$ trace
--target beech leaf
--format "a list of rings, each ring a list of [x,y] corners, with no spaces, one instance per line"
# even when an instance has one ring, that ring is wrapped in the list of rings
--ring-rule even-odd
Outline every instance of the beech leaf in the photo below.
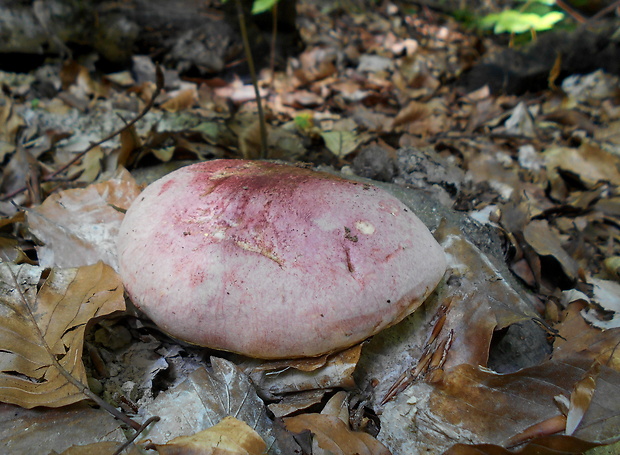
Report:
[[[58,453],[76,453],[71,451],[70,446],[87,447],[108,440],[110,444],[119,445],[127,440],[120,421],[116,419],[108,412],[100,408],[94,408],[83,402],[60,408],[47,408],[25,409],[14,405],[0,404],[0,446],[3,454],[48,455]],[[98,455],[102,452],[93,451],[85,452],[89,455]],[[104,455],[111,455],[115,450],[108,450]],[[130,455],[124,451],[122,455]]]
[[[310,430],[314,438],[314,445],[318,445],[318,449],[324,449],[321,453],[313,448],[313,453],[349,454],[370,455],[389,455],[391,452],[382,444],[370,435],[366,433],[351,431],[345,423],[338,417],[330,415],[318,414],[301,414],[301,415],[284,419],[287,430],[297,433],[301,433],[305,430]]]
[[[121,169],[112,179],[91,185],[82,189],[71,189],[52,194],[38,208],[27,211],[27,217],[30,231],[45,245],[37,248],[40,265],[44,267],[76,267],[93,264],[101,260],[115,268],[116,262],[116,236],[124,214],[118,209],[127,209],[141,190],[126,170]]]
[[[38,406],[57,407],[77,402],[86,398],[81,391],[63,376],[50,357],[45,345],[47,345],[62,367],[81,383],[86,384],[86,374],[81,359],[86,326],[91,320],[125,309],[123,287],[117,274],[108,266],[100,262],[94,265],[73,269],[52,269],[38,293],[35,288],[44,269],[26,265],[17,266],[5,263],[0,266],[0,385],[0,401],[30,408]],[[14,283],[9,267],[11,267],[25,298],[24,302]]]
[[[335,156],[342,158],[355,151],[359,145],[367,139],[365,135],[359,135],[352,131],[330,131],[321,133],[321,135],[324,140],[326,146]]]
[[[228,416],[212,427],[189,436],[180,436],[163,445],[155,444],[147,446],[147,448],[155,447],[160,455],[174,455],[182,453],[208,455],[261,455],[265,453],[266,444],[259,434],[244,421]]]
[[[140,410],[144,414],[161,415],[161,420],[149,431],[148,438],[153,444],[163,445],[172,438],[194,434],[214,426],[227,416],[232,416],[244,422],[254,429],[266,443],[270,454],[280,454],[279,443],[275,438],[273,424],[267,415],[264,404],[257,394],[253,385],[247,376],[231,362],[217,357],[211,357],[212,371],[200,368],[191,373],[186,380],[177,386],[161,394],[151,403]]]
[[[378,439],[386,443],[396,453],[410,453],[414,447],[420,450],[430,447],[446,450],[456,443],[492,444],[509,447],[564,431],[565,419],[556,402],[558,396],[569,397],[583,378],[589,378],[592,361],[587,355],[574,354],[562,360],[552,359],[537,366],[524,369],[514,373],[501,375],[481,367],[460,365],[445,373],[432,384],[417,382],[385,406],[382,416],[382,426]],[[593,395],[589,401],[580,399],[576,429],[572,441],[588,448],[601,444],[607,444],[616,441],[620,410],[616,393],[620,382],[620,373],[601,365]],[[488,450],[476,453],[503,454],[509,452]],[[447,452],[461,454],[475,453],[470,451]],[[522,453],[555,453],[530,451]]]

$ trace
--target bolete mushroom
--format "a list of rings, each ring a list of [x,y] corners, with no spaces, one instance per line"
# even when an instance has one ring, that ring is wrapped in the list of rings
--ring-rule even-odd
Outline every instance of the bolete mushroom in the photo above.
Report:
[[[446,264],[443,251],[424,224],[400,201],[385,191],[374,186],[299,167],[268,162],[235,160],[217,160],[183,167],[148,186],[127,211],[119,233],[118,248],[120,273],[131,300],[165,332],[191,343],[260,358],[289,358],[321,355],[351,346],[400,321],[415,310],[433,290],[445,272]]]

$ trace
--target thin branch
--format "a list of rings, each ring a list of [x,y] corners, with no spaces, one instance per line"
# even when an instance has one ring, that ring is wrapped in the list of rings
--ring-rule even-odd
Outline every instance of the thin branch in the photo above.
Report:
[[[613,3],[602,9],[590,18],[589,17],[588,22],[591,22],[597,20],[617,8],[620,8],[620,0],[618,0]]]
[[[34,327],[40,340],[42,345],[46,351],[53,365],[65,379],[75,387],[84,395],[118,419],[125,423],[136,430],[140,429],[141,425],[124,414],[95,394],[84,384],[77,379],[68,371],[62,366],[49,346],[39,326],[32,310],[29,302],[15,274],[9,265],[10,260],[4,252],[0,252],[4,264],[7,268],[24,307],[31,323]]]
[[[256,97],[260,129],[261,149],[261,153],[260,158],[263,159],[267,157],[267,134],[264,113],[263,114],[262,104],[254,63],[250,47],[248,35],[245,20],[243,8],[240,0],[235,0],[236,8],[237,6],[238,19],[249,69]]]
[[[562,0],[556,0],[556,2],[557,6],[563,10],[569,15],[577,22],[581,24],[584,24],[587,20],[586,18],[570,7],[567,3]]]
[[[277,40],[278,12],[278,2],[275,2],[272,8],[272,18],[273,22],[272,31],[271,43],[270,62],[270,86],[273,91],[274,83],[275,66],[276,44]]]
[[[37,333],[37,334],[53,365],[61,374],[64,378],[81,392],[85,396],[116,418],[135,430],[135,433],[122,445],[115,451],[114,455],[120,454],[126,448],[133,443],[138,436],[150,425],[160,420],[160,416],[153,416],[149,418],[141,425],[91,391],[88,387],[77,379],[61,365],[49,346],[39,326],[33,313],[27,298],[15,274],[9,265],[9,260],[6,254],[0,251],[1,258],[9,273],[28,316]]]
[[[164,84],[164,79],[163,72],[158,64],[156,67],[156,88],[149,101],[143,109],[135,118],[128,122],[122,127],[97,142],[93,143],[83,151],[76,155],[75,157],[51,174],[42,179],[43,182],[50,182],[54,180],[58,174],[63,172],[75,163],[84,157],[88,152],[115,137],[131,127],[146,115],[154,105],[156,99],[162,91]],[[27,190],[27,187],[22,187],[2,197],[2,200],[7,200]]]
[[[122,445],[115,451],[113,455],[120,455],[122,451],[129,447],[142,432],[151,424],[157,422],[162,419],[158,416],[153,416],[146,420],[136,432]]]

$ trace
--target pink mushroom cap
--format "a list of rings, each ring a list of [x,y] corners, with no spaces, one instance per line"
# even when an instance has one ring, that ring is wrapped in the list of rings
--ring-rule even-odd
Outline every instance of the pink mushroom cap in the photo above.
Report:
[[[186,342],[260,358],[290,358],[321,355],[351,346],[398,322],[418,308],[442,278],[446,267],[443,250],[426,227],[407,206],[385,191],[374,186],[299,167],[258,161],[216,160],[184,167],[163,177],[146,188],[127,211],[118,236],[118,249],[120,273],[131,300],[164,331]]]

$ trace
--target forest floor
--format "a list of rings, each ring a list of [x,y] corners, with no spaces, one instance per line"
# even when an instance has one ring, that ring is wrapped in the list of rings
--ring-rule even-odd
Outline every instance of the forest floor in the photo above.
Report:
[[[203,449],[242,432],[253,442],[230,453],[261,453],[261,438],[271,453],[390,453],[508,454],[513,447],[523,454],[611,453],[620,431],[620,222],[620,80],[611,62],[573,69],[570,49],[587,53],[572,42],[593,43],[592,57],[615,39],[593,20],[553,39],[528,34],[528,43],[470,28],[430,2],[413,2],[412,7],[386,1],[373,8],[321,8],[321,2],[298,3],[299,52],[260,70],[258,79],[267,123],[267,159],[306,163],[341,175],[375,180],[421,212],[424,204],[445,215],[444,223],[424,220],[449,255],[449,271],[423,312],[367,343],[335,355],[300,361],[263,362],[191,346],[167,337],[134,308],[126,309],[116,261],[115,237],[125,211],[147,183],[185,164],[206,159],[261,159],[261,136],[254,91],[248,74],[236,74],[233,60],[222,75],[184,73],[170,64],[159,81],[153,58],[136,54],[127,70],[104,74],[94,68],[92,55],[65,61],[54,59],[26,73],[0,72],[0,164],[0,253],[0,403],[0,444],[14,453],[63,453],[75,444],[89,454],[114,453],[129,429],[100,408],[83,405],[84,394],[64,373],[70,374],[124,414],[140,422],[156,414],[162,419],[146,437],[160,446],[178,436],[196,433],[231,415],[254,428],[222,426],[198,442]],[[385,394],[400,377],[406,384],[386,403]],[[142,443],[130,445],[124,453],[153,453]],[[477,240],[490,231],[488,243]]]

